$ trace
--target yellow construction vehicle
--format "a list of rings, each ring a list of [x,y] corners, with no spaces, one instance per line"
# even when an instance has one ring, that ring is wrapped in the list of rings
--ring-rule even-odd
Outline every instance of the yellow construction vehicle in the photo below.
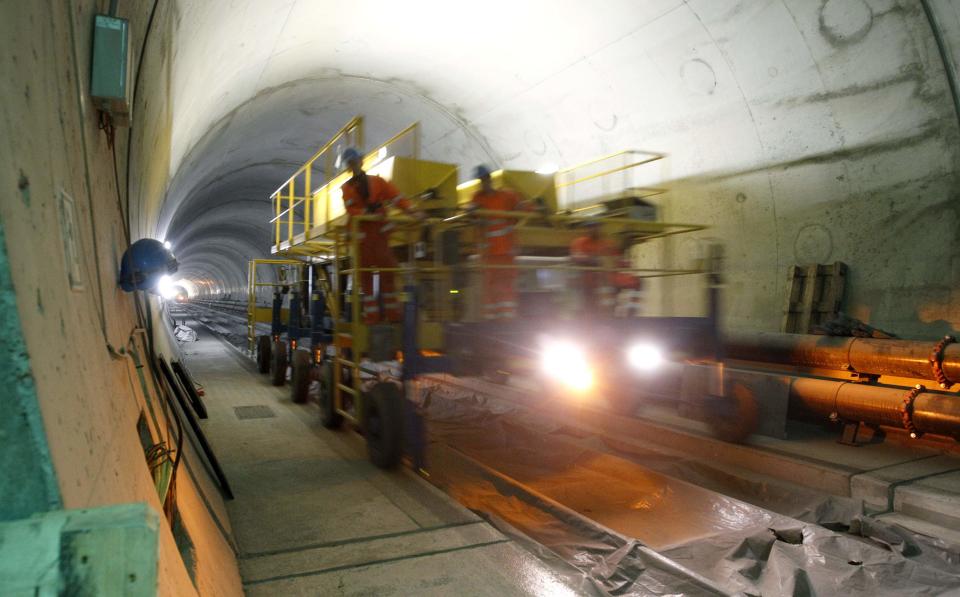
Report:
[[[703,226],[654,221],[647,198],[659,190],[627,188],[592,195],[598,202],[569,201],[570,190],[582,184],[590,184],[664,157],[642,152],[621,152],[552,174],[507,170],[494,171],[493,177],[539,207],[525,212],[463,211],[478,182],[458,183],[458,166],[420,159],[417,123],[363,156],[363,169],[391,181],[427,217],[417,218],[399,214],[346,216],[340,188],[351,176],[337,160],[343,148],[362,144],[362,117],[349,122],[273,194],[274,260],[297,260],[312,303],[322,300],[323,310],[315,310],[306,335],[299,324],[276,325],[286,303],[274,301],[272,336],[255,338],[257,305],[251,302],[250,341],[262,359],[269,350],[276,363],[274,373],[292,361],[294,386],[302,389],[303,379],[319,381],[318,401],[323,425],[332,429],[347,421],[365,434],[372,462],[383,467],[394,466],[406,451],[417,465],[423,440],[411,383],[419,376],[441,372],[464,376],[538,371],[558,394],[598,394],[622,396],[641,373],[664,357],[719,363],[717,320],[718,275],[701,267],[686,269],[639,268],[614,262],[583,265],[571,263],[566,252],[586,222],[599,225],[603,235],[626,247],[669,236],[703,230]],[[581,317],[571,308],[577,277],[588,273],[646,278],[707,274],[707,315],[700,317]],[[402,279],[403,323],[363,324],[359,273],[393,273]],[[479,316],[480,274],[496,266],[519,270],[520,316],[511,320],[485,321]],[[479,260],[482,224],[491,218],[508,218],[515,223],[520,252],[513,265],[494,266]],[[387,221],[393,226],[390,245],[399,265],[394,268],[360,268],[360,222]],[[296,354],[296,341],[310,334],[309,357],[279,358],[275,353]],[[724,395],[718,365],[712,394]],[[251,264],[251,291],[257,291],[255,265]],[[291,319],[304,303],[288,304]],[[288,329],[297,330],[283,343],[278,336]],[[330,323],[329,330],[317,325],[324,316]]]

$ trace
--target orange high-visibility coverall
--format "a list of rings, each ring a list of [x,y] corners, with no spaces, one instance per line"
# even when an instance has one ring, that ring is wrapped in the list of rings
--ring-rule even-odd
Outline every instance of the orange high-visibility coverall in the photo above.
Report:
[[[612,311],[615,300],[615,291],[610,273],[597,271],[583,271],[580,276],[584,313],[589,314],[600,312],[604,313]],[[586,234],[573,240],[570,247],[571,258],[575,265],[596,266],[603,266],[609,257],[615,256],[619,253],[615,245],[610,241],[602,238],[595,239]]]
[[[484,319],[508,319],[516,317],[517,307],[517,295],[515,286],[518,270],[494,268],[482,270],[483,296],[482,315]],[[485,226],[481,228],[481,265],[514,265],[516,235],[515,228],[516,221],[509,218],[489,217],[484,219]],[[472,204],[476,209],[498,211],[512,211],[525,210],[520,195],[510,189],[499,189],[491,192],[477,191],[473,197]]]
[[[365,174],[355,176],[342,185],[341,189],[346,211],[350,216],[367,215],[386,215],[388,207],[394,206],[406,211],[410,209],[410,202],[389,182],[378,176]],[[389,246],[389,230],[393,227],[389,223],[376,221],[363,221],[358,224],[360,256],[360,268],[397,268],[397,262]],[[360,273],[359,278],[362,295],[362,319],[365,324],[373,324],[382,320],[377,296],[374,292],[374,272],[365,271]],[[395,272],[380,272],[379,277],[379,290],[383,301],[384,319],[389,322],[398,322],[400,318],[400,305],[395,286]]]

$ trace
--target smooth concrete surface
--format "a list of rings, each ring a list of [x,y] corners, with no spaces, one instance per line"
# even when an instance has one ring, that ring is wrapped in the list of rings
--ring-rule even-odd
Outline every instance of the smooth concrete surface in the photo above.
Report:
[[[894,491],[898,492],[923,484],[926,480],[947,472],[960,471],[960,457],[939,455],[921,458],[900,464],[868,470],[851,477],[851,495],[856,498],[863,499],[866,506],[879,511],[886,511],[894,508]],[[898,509],[902,509],[903,502],[901,499]],[[956,507],[960,514],[960,502]]]
[[[927,536],[941,539],[948,544],[956,545],[960,545],[960,531],[943,525],[925,520],[912,517],[899,512],[890,512],[890,513],[879,515],[875,518],[884,522],[900,525],[910,530]]]
[[[237,543],[245,591],[249,595],[363,594],[367,595],[444,594],[494,595],[568,593],[559,576],[485,522],[406,469],[384,472],[369,464],[361,437],[349,430],[331,431],[320,426],[316,404],[296,405],[289,400],[289,387],[271,387],[267,376],[255,373],[253,361],[213,335],[206,326],[187,320],[199,333],[199,341],[183,345],[186,363],[205,389],[209,418],[202,423],[237,497],[227,504]],[[267,406],[266,418],[238,419],[236,407]]]
[[[960,469],[954,471],[921,479],[909,484],[896,487],[894,495],[894,510],[960,531]]]
[[[155,421],[149,408],[161,409],[156,388],[149,379],[141,386],[139,369],[131,359],[134,349],[144,363],[146,358],[132,297],[117,288],[117,274],[125,247],[127,129],[117,129],[112,152],[88,92],[94,15],[106,11],[109,3],[98,0],[71,0],[64,2],[0,2],[0,218],[16,304],[3,304],[8,316],[18,315],[29,365],[13,382],[21,389],[33,382],[61,508],[79,509],[142,501],[157,513],[163,512],[137,432],[137,420],[144,412],[155,442],[175,437],[160,412]],[[240,579],[233,552],[210,512],[223,507],[190,448],[186,450],[178,473],[176,505],[195,551],[190,568],[184,563],[170,524],[160,516],[157,591],[160,595],[231,595],[240,592]],[[173,3],[161,2],[145,62],[152,70],[143,72],[140,109],[134,111],[134,128],[161,122],[155,109],[165,103],[160,90],[163,56],[171,50],[171,40],[162,27]],[[130,19],[131,63],[136,65],[151,5],[145,2],[120,2],[122,16]],[[6,439],[0,439],[0,451],[11,450]],[[148,146],[162,154],[153,136]],[[3,469],[4,476],[15,475],[15,470]]]

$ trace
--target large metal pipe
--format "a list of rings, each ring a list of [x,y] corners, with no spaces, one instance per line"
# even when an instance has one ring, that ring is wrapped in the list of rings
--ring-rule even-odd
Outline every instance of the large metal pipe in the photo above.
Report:
[[[901,409],[910,389],[861,383],[808,378],[795,378],[791,384],[789,396],[791,416],[804,414],[821,419],[835,419],[863,422],[872,425],[881,425],[904,428],[904,421]],[[960,439],[960,399],[948,394],[922,391],[912,401],[912,423],[917,432],[948,436]]]
[[[909,340],[858,338],[757,332],[731,334],[725,338],[726,355],[733,359],[786,364],[807,367],[935,380],[930,358],[938,341],[913,341]],[[948,380],[960,383],[960,343],[947,344],[943,352],[942,369]]]

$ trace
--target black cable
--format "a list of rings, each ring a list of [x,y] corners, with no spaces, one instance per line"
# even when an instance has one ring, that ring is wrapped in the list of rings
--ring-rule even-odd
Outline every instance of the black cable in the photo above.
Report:
[[[147,45],[151,32],[159,0],[154,0],[147,23],[138,58],[137,69],[134,78],[134,85],[130,108],[132,114],[137,99],[141,78],[143,62]],[[133,124],[132,118],[128,130],[126,154],[125,182],[127,214],[130,214],[130,169],[132,149],[132,138]],[[129,227],[129,216],[126,223]],[[129,239],[129,230],[127,235]]]
[[[183,425],[176,407],[171,401],[170,392],[165,391],[165,386],[157,369],[157,362],[153,334],[152,311],[150,307],[149,299],[143,291],[136,287],[136,280],[134,277],[134,300],[137,317],[140,324],[146,331],[147,365],[153,379],[154,385],[164,398],[169,410],[172,414],[177,431],[177,451],[171,473],[171,487],[175,482],[182,453],[183,437]],[[140,302],[141,295],[145,304],[145,308]],[[169,435],[169,420],[170,416],[168,413],[168,433]]]
[[[122,220],[122,227],[127,247],[131,246],[129,214],[129,201],[128,203],[126,213],[124,211],[123,202],[121,194],[116,152],[115,144],[111,143],[110,145],[112,156],[116,193],[117,204]]]

